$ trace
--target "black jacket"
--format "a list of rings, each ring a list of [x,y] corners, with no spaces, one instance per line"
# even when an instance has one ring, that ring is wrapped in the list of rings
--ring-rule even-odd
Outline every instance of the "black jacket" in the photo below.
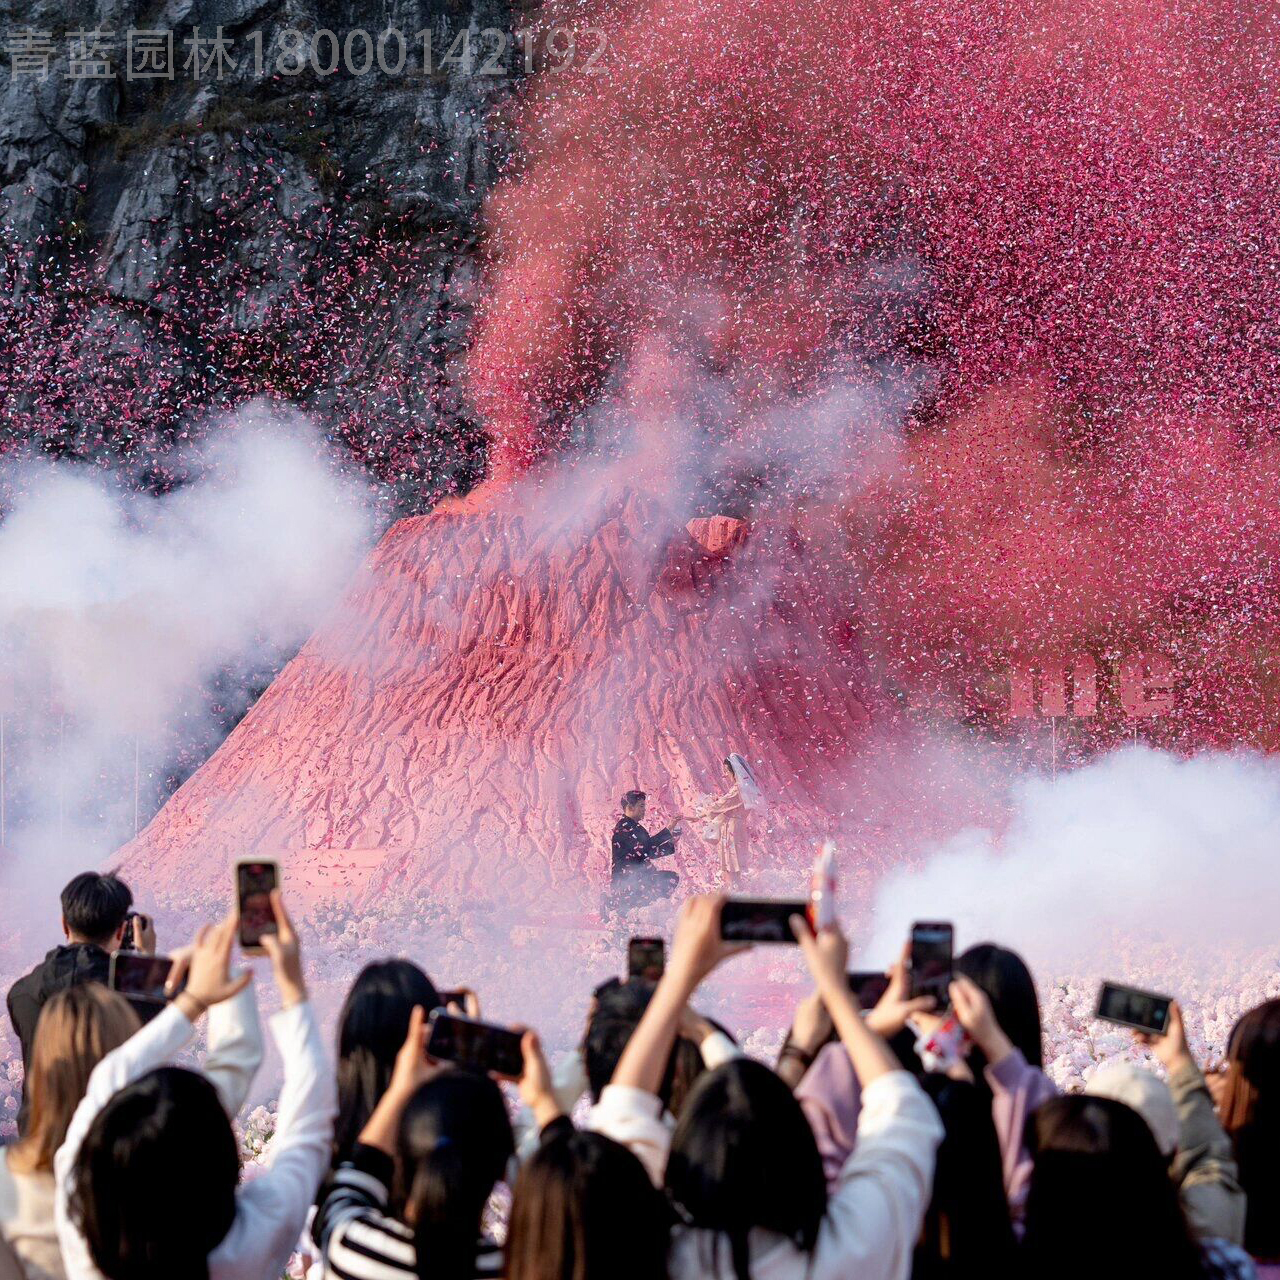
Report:
[[[20,1043],[24,1070],[23,1102],[19,1115],[19,1132],[25,1131],[27,1105],[25,1079],[38,1020],[44,1004],[56,993],[86,982],[108,983],[110,957],[106,951],[94,944],[77,943],[55,947],[36,968],[16,982],[8,993],[7,1005],[10,1018]]]
[[[614,829],[612,839],[612,879],[617,878],[643,866],[648,860],[672,855],[675,851],[676,836],[667,827],[652,835],[637,821],[624,815],[618,821]]]

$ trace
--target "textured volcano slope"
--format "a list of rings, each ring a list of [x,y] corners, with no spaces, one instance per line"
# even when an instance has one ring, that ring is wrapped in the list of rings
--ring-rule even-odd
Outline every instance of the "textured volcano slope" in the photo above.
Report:
[[[723,756],[736,749],[753,762],[772,801],[766,860],[807,844],[835,824],[845,804],[842,778],[869,721],[870,697],[858,654],[840,643],[822,611],[818,557],[796,530],[717,517],[680,523],[655,502],[631,496],[610,500],[592,513],[537,519],[501,511],[438,514],[403,520],[389,531],[337,612],[290,663],[219,750],[123,851],[129,877],[174,891],[222,887],[229,858],[248,853],[279,856],[312,898],[368,896],[379,892],[462,893],[507,899],[565,886],[589,903],[607,874],[607,838],[622,790],[638,785],[651,792],[651,814],[661,818],[724,786]],[[692,834],[681,845],[682,870],[694,880],[710,871],[712,851]]]

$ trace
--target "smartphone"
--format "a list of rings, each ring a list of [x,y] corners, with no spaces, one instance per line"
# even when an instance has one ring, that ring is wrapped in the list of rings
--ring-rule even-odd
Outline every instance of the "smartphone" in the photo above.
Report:
[[[661,978],[665,968],[665,945],[663,939],[654,937],[632,937],[628,944],[628,978],[642,978],[655,982]]]
[[[889,979],[883,971],[854,971],[847,974],[848,986],[850,991],[864,1010],[873,1008],[881,999],[889,985]]]
[[[432,1057],[453,1062],[472,1069],[517,1078],[523,1073],[524,1067],[520,1033],[500,1026],[489,1024],[452,1014],[437,1008],[430,1013],[426,1051]]]
[[[271,892],[279,887],[280,873],[278,862],[265,860],[243,859],[234,864],[239,921],[239,942],[242,951],[247,954],[263,955],[261,940],[264,935],[278,931],[270,896]]]
[[[132,1000],[163,1004],[175,993],[166,993],[165,986],[173,964],[169,957],[144,955],[136,952],[118,951],[110,957],[108,984],[110,988]]]
[[[1101,986],[1095,1016],[1100,1019],[1162,1036],[1167,1029],[1171,997],[1105,981]]]
[[[913,924],[910,937],[910,951],[911,997],[934,996],[940,1010],[946,1007],[948,1000],[948,990],[953,974],[953,927],[950,922],[922,921]]]
[[[778,900],[729,898],[723,905],[721,917],[721,938],[727,941],[757,943],[797,943],[790,924],[790,918],[797,915],[806,920],[809,904],[807,900]]]
[[[138,913],[130,912],[126,915],[123,934],[119,946],[119,951],[136,951],[136,944],[134,936],[134,922],[139,918]]]

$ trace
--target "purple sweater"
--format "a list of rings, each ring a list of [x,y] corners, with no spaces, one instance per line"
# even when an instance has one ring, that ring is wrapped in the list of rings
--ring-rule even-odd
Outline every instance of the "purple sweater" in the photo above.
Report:
[[[855,1144],[860,1103],[860,1088],[849,1057],[840,1043],[825,1046],[795,1091],[815,1136],[829,1187],[833,1185]],[[1022,1143],[1026,1117],[1059,1091],[1041,1070],[1031,1067],[1016,1048],[1002,1060],[986,1069],[985,1076],[993,1095],[992,1113],[1002,1155],[1005,1187],[1015,1219],[1020,1217],[1032,1168],[1031,1156]]]
[[[1042,1070],[1029,1065],[1020,1050],[1015,1048],[1001,1060],[987,1067],[984,1074],[992,1093],[992,1113],[1002,1155],[1005,1188],[1015,1222],[1021,1218],[1032,1170],[1032,1158],[1023,1141],[1026,1121],[1044,1102],[1058,1095],[1057,1088]]]

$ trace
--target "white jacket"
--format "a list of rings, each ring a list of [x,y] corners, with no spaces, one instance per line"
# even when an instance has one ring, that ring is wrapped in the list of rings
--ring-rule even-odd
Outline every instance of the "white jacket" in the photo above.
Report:
[[[935,1108],[913,1077],[901,1070],[879,1076],[863,1091],[856,1146],[846,1162],[830,1198],[812,1255],[801,1252],[790,1240],[765,1230],[755,1230],[750,1238],[752,1280],[905,1280],[910,1275],[912,1255],[930,1195],[936,1149],[944,1132]],[[592,1116],[592,1128],[630,1147],[651,1172],[664,1170],[672,1134],[659,1117],[660,1102],[652,1095],[629,1087],[609,1086]],[[674,1230],[669,1262],[671,1280],[735,1280],[728,1243],[706,1230],[679,1226]]]
[[[0,1229],[21,1258],[32,1280],[66,1280],[57,1238],[55,1218],[55,1187],[53,1173],[14,1173],[0,1151]],[[263,1040],[252,983],[243,992],[209,1010],[208,1048],[203,1070],[217,1090],[229,1116],[234,1118],[242,1106],[263,1059]]]
[[[275,1135],[270,1144],[266,1171],[236,1189],[236,1216],[226,1237],[208,1257],[210,1280],[279,1280],[295,1245],[318,1186],[328,1166],[336,1100],[334,1077],[328,1066],[314,1010],[307,1002],[274,1014],[269,1023],[285,1068]],[[155,1068],[167,1065],[193,1035],[193,1025],[176,1005],[170,1005],[162,1014],[101,1061],[90,1077],[87,1093],[75,1113],[66,1140],[55,1156],[57,1228],[67,1280],[102,1280],[84,1239],[69,1215],[69,1186],[81,1144],[97,1115],[118,1091]],[[224,1105],[232,1100],[219,1082]]]

